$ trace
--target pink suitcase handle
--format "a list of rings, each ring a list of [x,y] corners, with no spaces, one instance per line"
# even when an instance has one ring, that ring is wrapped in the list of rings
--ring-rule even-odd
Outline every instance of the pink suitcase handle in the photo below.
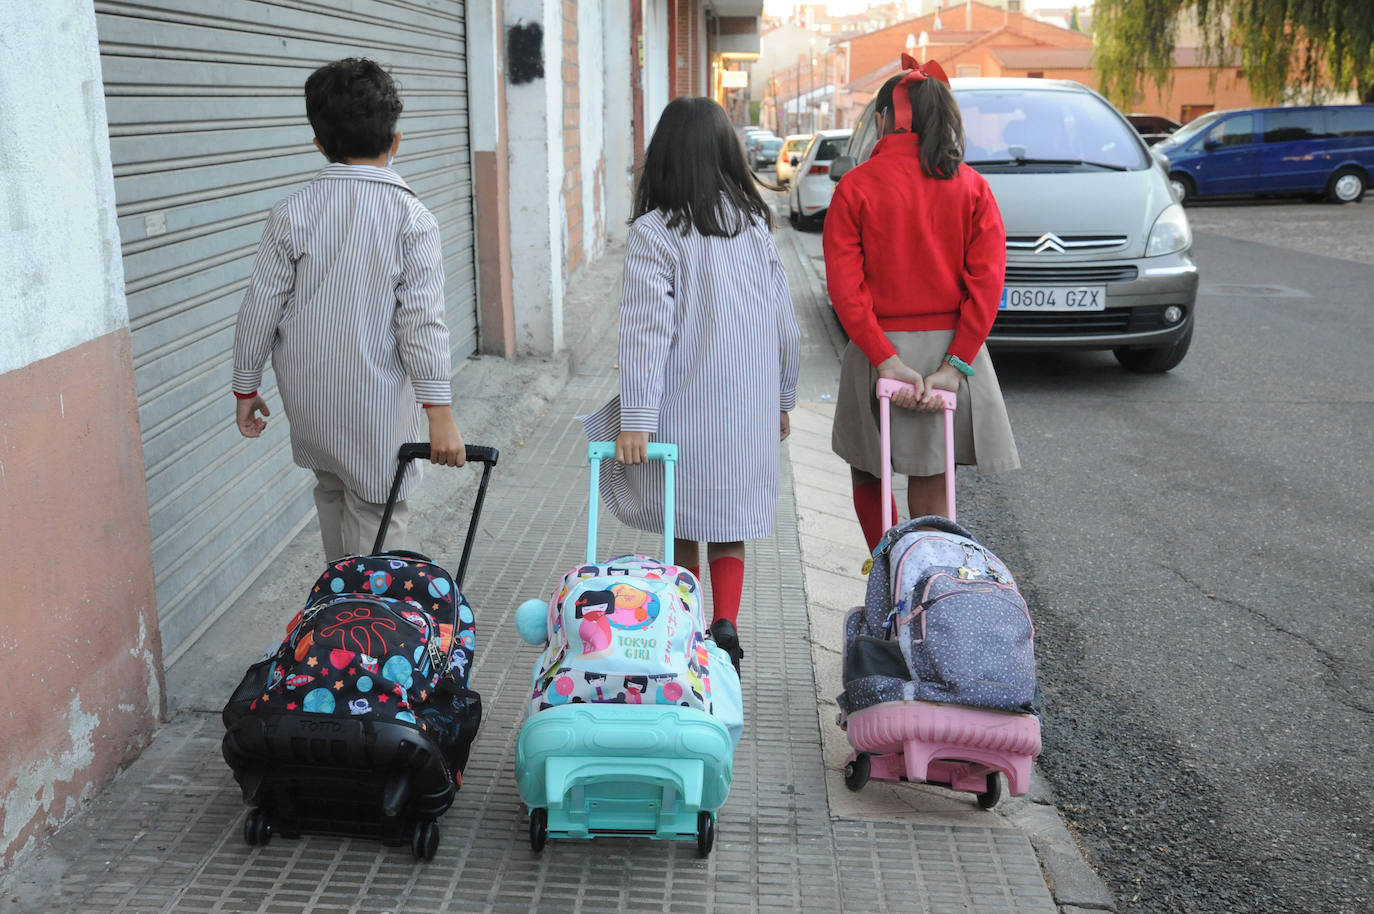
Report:
[[[890,416],[892,395],[899,391],[914,391],[914,384],[890,379],[880,379],[875,387],[880,403],[880,420],[882,463],[882,514],[884,531],[891,529],[895,520],[892,516],[892,481]],[[946,467],[946,494],[949,520],[956,520],[955,497],[955,460],[953,416],[957,401],[956,393],[932,387],[931,392],[940,397],[944,404]]]

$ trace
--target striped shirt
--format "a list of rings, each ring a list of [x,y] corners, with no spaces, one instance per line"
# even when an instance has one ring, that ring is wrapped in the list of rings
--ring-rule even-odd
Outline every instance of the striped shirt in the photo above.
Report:
[[[414,439],[420,428],[420,403],[443,405],[451,403],[451,358],[445,318],[443,259],[437,222],[402,179],[391,169],[331,163],[312,182],[276,205],[269,216],[235,330],[233,389],[243,395],[258,389],[269,354],[290,428],[294,460],[299,466],[335,473],[355,494],[372,503],[385,502],[401,442]],[[401,490],[402,499],[418,478],[418,461]]]
[[[764,537],[772,533],[778,497],[780,412],[794,409],[800,357],[800,335],[784,269],[768,229],[754,222],[733,239],[667,229],[665,215],[654,211],[637,219],[628,235],[623,279],[619,339],[620,396],[583,421],[591,440],[610,440],[621,430],[651,432],[651,440],[676,443],[680,452],[675,474],[675,532],[680,538],[708,542],[727,542]],[[626,524],[646,531],[663,529],[663,471],[660,463],[625,467],[603,460],[603,492],[612,511]]]

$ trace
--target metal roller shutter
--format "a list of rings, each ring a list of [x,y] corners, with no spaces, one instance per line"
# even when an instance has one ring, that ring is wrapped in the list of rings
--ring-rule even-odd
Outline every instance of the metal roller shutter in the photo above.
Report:
[[[97,14],[145,459],[163,652],[171,660],[258,572],[268,558],[313,515],[313,476],[292,466],[285,420],[278,412],[263,439],[248,442],[233,428],[229,389],[234,325],[267,211],[326,163],[313,148],[304,112],[303,81],[318,64],[346,56],[367,56],[392,69],[406,104],[398,129],[405,134],[395,167],[438,219],[444,244],[447,306],[455,363],[476,349],[476,293],[465,49],[465,12],[462,0],[275,0],[149,0],[145,2],[95,1]],[[280,405],[270,367],[263,391],[273,408]]]

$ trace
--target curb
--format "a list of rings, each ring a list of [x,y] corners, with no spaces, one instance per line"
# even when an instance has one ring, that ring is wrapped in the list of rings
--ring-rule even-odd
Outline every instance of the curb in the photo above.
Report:
[[[1090,865],[1056,807],[1052,790],[1037,768],[1032,771],[1030,790],[1023,796],[1006,798],[997,808],[998,813],[1028,836],[1039,859],[1054,900],[1061,907],[1061,914],[1078,914],[1082,912],[1116,912],[1115,898],[1111,890]]]

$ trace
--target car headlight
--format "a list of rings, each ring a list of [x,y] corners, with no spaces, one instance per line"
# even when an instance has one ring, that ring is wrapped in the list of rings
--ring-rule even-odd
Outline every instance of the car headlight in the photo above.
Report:
[[[1191,244],[1191,231],[1183,207],[1176,202],[1166,207],[1157,218],[1148,237],[1146,253],[1147,257],[1166,255],[1187,249]]]

